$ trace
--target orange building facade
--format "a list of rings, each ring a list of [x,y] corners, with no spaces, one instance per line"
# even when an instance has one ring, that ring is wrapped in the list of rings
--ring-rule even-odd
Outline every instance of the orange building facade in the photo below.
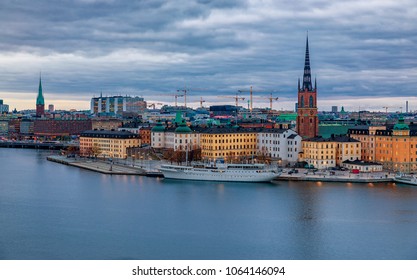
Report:
[[[367,131],[367,129],[353,129],[349,130],[350,137],[355,138],[371,148],[362,153],[362,159],[365,160],[374,161],[382,164],[384,169],[396,172],[410,173],[417,171],[417,131],[411,130],[401,117],[400,119],[393,129],[387,129],[384,127],[377,127],[383,129],[377,129],[373,132],[370,127]]]

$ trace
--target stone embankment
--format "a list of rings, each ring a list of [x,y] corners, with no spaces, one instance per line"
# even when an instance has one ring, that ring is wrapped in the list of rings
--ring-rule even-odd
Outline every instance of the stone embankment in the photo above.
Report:
[[[52,155],[47,157],[47,160],[59,163],[93,171],[98,172],[105,174],[116,175],[137,175],[157,177],[163,176],[160,173],[152,171],[148,171],[143,168],[132,165],[126,165],[107,161],[91,159],[77,158],[69,158],[65,156]]]
[[[347,171],[327,172],[317,172],[313,173],[304,171],[302,170],[298,170],[298,173],[289,173],[289,171],[284,171],[281,176],[275,180],[298,181],[311,181],[334,182],[368,183],[385,182],[390,182],[394,181],[394,174],[386,172],[364,173],[354,174]]]

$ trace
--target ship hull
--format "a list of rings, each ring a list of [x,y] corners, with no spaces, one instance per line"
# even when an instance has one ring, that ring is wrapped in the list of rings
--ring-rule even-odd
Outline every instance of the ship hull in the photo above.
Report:
[[[249,171],[231,170],[203,169],[185,168],[165,167],[162,166],[159,170],[163,173],[164,177],[168,179],[186,180],[209,181],[234,182],[269,182],[278,177],[281,174],[271,171],[257,171],[253,170]]]

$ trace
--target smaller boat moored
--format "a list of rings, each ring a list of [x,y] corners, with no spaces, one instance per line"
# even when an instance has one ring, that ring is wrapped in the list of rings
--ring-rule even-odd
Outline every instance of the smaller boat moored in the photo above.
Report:
[[[417,179],[416,175],[410,174],[399,173],[395,175],[394,180],[395,182],[407,184],[412,185],[417,185]]]

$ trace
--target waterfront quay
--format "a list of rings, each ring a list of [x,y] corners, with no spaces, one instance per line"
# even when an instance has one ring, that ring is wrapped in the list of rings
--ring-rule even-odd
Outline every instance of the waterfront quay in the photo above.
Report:
[[[48,161],[50,161],[101,173],[112,175],[136,175],[152,177],[163,177],[162,173],[156,170],[155,166],[159,166],[161,162],[156,160],[150,161],[147,167],[142,164],[138,166],[134,162],[122,161],[117,162],[100,159],[93,159],[68,157],[59,155],[51,155],[46,157]],[[297,173],[292,173],[291,170],[284,170],[281,176],[273,180],[278,181],[303,181],[326,182],[339,182],[362,183],[375,183],[394,182],[394,175],[388,172],[380,172],[353,174],[348,171],[330,172],[314,172],[316,173],[307,172],[307,169],[297,169]],[[151,164],[154,168],[150,168]]]
[[[394,174],[387,172],[375,172],[363,173],[355,174],[348,171],[342,171],[334,172],[328,171],[314,172],[316,173],[307,172],[307,169],[300,169],[297,173],[293,173],[289,174],[288,172],[284,171],[281,176],[275,180],[292,181],[304,181],[337,182],[365,183],[373,183],[394,182]]]
[[[106,160],[93,159],[81,158],[76,158],[57,155],[51,155],[47,156],[47,160],[58,163],[80,168],[88,170],[105,174],[114,175],[138,175],[147,176],[158,175],[153,172],[147,171],[143,168],[137,166],[133,164],[131,165],[116,163],[112,161]]]

